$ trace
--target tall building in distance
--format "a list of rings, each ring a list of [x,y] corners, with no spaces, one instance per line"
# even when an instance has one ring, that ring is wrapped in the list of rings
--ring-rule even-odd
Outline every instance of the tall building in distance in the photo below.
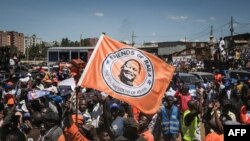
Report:
[[[8,46],[10,47],[14,46],[17,47],[17,50],[23,53],[24,53],[25,50],[24,45],[24,35],[23,33],[19,33],[15,31],[0,31],[0,47],[4,47]]]
[[[98,40],[98,38],[85,38],[83,41],[85,42],[85,46],[95,46],[97,44]]]
[[[10,35],[8,35],[8,33],[4,31],[0,31],[0,47],[10,46],[11,44],[10,39]]]
[[[37,36],[34,34],[31,36],[27,35],[29,36],[25,36],[25,48],[26,48],[38,45],[42,44],[42,38],[35,37]]]
[[[29,36],[25,36],[24,43],[25,51],[24,51],[26,54],[26,50],[31,47],[42,44],[43,40],[42,42],[42,38],[35,37],[37,36],[34,34],[31,36],[27,35]]]

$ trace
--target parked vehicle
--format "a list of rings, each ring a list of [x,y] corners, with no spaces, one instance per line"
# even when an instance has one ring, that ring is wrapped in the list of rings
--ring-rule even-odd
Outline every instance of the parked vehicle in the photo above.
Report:
[[[223,75],[225,79],[229,79],[244,80],[246,78],[248,78],[249,80],[250,76],[250,72],[245,70],[215,70],[218,71]]]
[[[20,78],[27,76],[28,71],[20,70],[17,71],[16,70],[12,76],[12,78],[13,82],[17,82]],[[9,73],[11,72],[4,71],[0,71],[0,82],[4,82],[9,79],[11,74]]]
[[[189,92],[190,92],[192,96],[196,96],[196,84],[197,82],[201,82],[201,80],[197,78],[194,74],[188,73],[175,73],[174,76],[175,79],[179,79],[184,82],[184,84],[189,86]]]
[[[243,79],[248,78],[249,80],[250,76],[250,72],[243,70],[228,70],[226,76],[226,78],[231,78],[241,80],[245,80]]]
[[[4,82],[6,80],[10,77],[10,74],[8,72],[4,71],[1,70],[0,73],[0,83]]]
[[[209,72],[189,72],[194,75],[202,82],[206,81],[204,80],[207,79],[207,81],[212,82],[214,79],[214,74]]]

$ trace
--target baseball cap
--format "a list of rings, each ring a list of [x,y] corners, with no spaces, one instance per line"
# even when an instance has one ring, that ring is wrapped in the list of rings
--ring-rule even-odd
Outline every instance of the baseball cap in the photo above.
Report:
[[[114,103],[110,105],[110,109],[111,109],[115,108],[120,109],[120,106],[116,103]]]
[[[7,101],[7,105],[13,105],[14,103],[14,98],[9,98]]]

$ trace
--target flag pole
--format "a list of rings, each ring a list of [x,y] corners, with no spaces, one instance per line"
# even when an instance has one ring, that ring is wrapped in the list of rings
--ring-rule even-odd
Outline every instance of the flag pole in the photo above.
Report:
[[[81,76],[78,82],[77,86],[80,86],[82,81],[86,74],[87,70],[88,70],[91,63],[89,63],[93,61],[91,60],[93,60],[96,53],[100,45],[104,35],[106,34],[103,33],[99,39],[97,43],[91,56],[90,59],[89,59],[87,64],[84,70],[84,71]]]
[[[75,123],[78,128],[78,116],[79,102],[79,95],[80,87],[76,87],[75,91],[76,97],[76,122]]]

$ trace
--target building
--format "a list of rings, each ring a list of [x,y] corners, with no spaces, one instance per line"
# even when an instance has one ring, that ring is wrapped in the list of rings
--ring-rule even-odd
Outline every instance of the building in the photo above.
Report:
[[[172,57],[181,56],[186,58],[187,57],[195,59],[201,60],[205,58],[209,58],[211,55],[211,53],[208,42],[189,42],[175,41],[172,41],[168,42],[159,42],[158,45],[158,55],[164,58],[170,59],[170,61]]]
[[[94,49],[94,47],[52,47],[47,50],[47,63],[49,64],[53,64],[58,62],[59,61],[68,62],[72,60],[73,59],[77,59],[79,58],[86,62],[88,62],[88,60],[90,57]]]
[[[198,60],[201,60],[208,59],[212,58],[211,49],[208,42],[187,42],[187,49],[188,51],[186,52],[193,56]]]
[[[10,37],[9,36],[10,40],[10,46],[14,46],[17,47],[17,50],[23,53],[24,53],[24,35],[23,33],[19,33],[15,31],[7,31],[7,32]]]
[[[10,35],[9,36],[8,32],[4,31],[0,31],[0,47],[11,46]]]
[[[25,41],[24,42],[25,46],[24,44],[25,48],[25,51],[24,51],[26,54],[27,49],[33,46],[39,45],[42,44],[42,38],[35,37],[37,36],[34,34],[31,36],[25,36],[25,40],[24,38]]]
[[[13,46],[17,48],[17,50],[23,53],[24,51],[24,35],[23,33],[19,33],[15,31],[0,31],[0,47],[11,46]]]
[[[250,33],[245,33],[241,34],[233,35],[231,39],[231,37],[232,36],[228,36],[224,37],[225,43],[227,48],[230,48],[230,44],[229,46],[231,40],[233,41],[233,44],[231,49],[238,48],[243,52],[245,52],[249,50],[250,44]]]
[[[98,38],[86,38],[82,41],[85,43],[80,45],[82,46],[90,46],[91,47],[96,45],[98,41]]]
[[[45,46],[46,47],[50,47],[55,46],[56,42],[57,41],[47,42],[43,41],[43,42]]]
[[[145,43],[142,45],[138,45],[136,44],[133,46],[137,48],[145,51],[151,53],[155,55],[158,55],[158,44],[156,43]]]
[[[181,51],[186,49],[187,48],[186,43],[187,42],[177,41],[170,41],[168,42],[159,42],[158,45],[158,54],[159,56],[168,57],[166,56],[171,55],[173,54]]]

